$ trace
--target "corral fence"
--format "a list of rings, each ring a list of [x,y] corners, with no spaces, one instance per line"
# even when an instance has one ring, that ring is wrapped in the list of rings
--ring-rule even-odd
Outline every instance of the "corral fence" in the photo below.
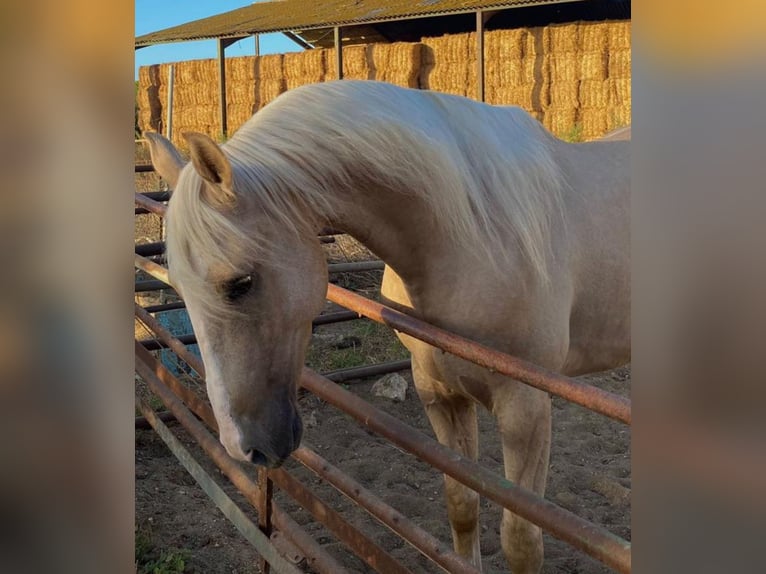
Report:
[[[152,333],[154,338],[135,342],[136,372],[168,410],[157,414],[142,397],[137,399],[142,414],[136,425],[151,426],[216,505],[261,555],[263,571],[301,572],[295,563],[302,558],[318,573],[337,574],[347,571],[272,498],[275,487],[285,492],[373,570],[387,574],[411,572],[407,565],[399,562],[285,469],[246,470],[230,457],[212,433],[218,429],[208,400],[182,381],[151,354],[150,349],[168,348],[202,377],[205,369],[199,358],[185,346],[195,339],[174,336],[152,313],[184,306],[182,302],[135,308],[136,319]],[[519,486],[442,445],[412,427],[368,403],[327,378],[304,367],[300,383],[304,389],[356,419],[363,426],[496,503],[538,525],[551,534],[623,574],[631,571],[631,543]],[[631,422],[630,400],[541,368],[446,331],[330,283],[326,298],[349,311],[319,316],[314,324],[365,317],[417,338],[443,350],[627,424]],[[445,571],[452,573],[477,573],[476,568],[452,550],[451,545],[434,537],[308,447],[300,447],[292,457],[347,497]],[[257,524],[247,516],[200,465],[164,422],[176,419],[257,512]],[[149,258],[162,252],[161,243],[137,249],[134,266],[155,279],[136,283],[136,291],[172,288],[166,268]],[[169,193],[135,193],[136,209],[164,216]],[[352,370],[351,377],[404,369],[407,364],[398,362]],[[136,171],[151,169],[137,166]]]

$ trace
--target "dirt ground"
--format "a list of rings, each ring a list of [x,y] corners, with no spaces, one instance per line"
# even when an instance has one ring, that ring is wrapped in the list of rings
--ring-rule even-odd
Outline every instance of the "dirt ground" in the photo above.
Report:
[[[136,526],[142,538],[150,540],[150,556],[171,555],[178,549],[184,558],[185,572],[231,574],[258,571],[256,553],[213,505],[151,430],[136,430]],[[618,535],[630,540],[630,435],[628,427],[554,397],[554,432],[546,498],[582,517],[601,525]],[[450,543],[450,532],[443,500],[443,475],[362,428],[348,416],[306,392],[299,401],[306,426],[303,442],[444,542]],[[299,464],[289,460],[285,467],[380,545],[415,572],[441,572],[417,552]],[[433,437],[429,424],[413,388],[409,372],[403,373],[410,385],[405,402],[397,403],[371,395],[373,378],[346,384],[353,393]],[[307,513],[278,491],[275,499],[316,539],[351,572],[371,572],[370,568],[350,553]],[[558,540],[546,535],[544,573],[602,573],[610,570]],[[481,507],[481,545],[485,573],[508,572],[499,543],[500,507],[483,499]],[[481,463],[502,475],[501,446],[493,417],[480,410]],[[620,394],[629,394],[630,372],[627,367],[585,378],[594,384]],[[225,479],[190,441],[178,424],[170,426],[242,507],[249,508]],[[320,327],[318,331],[346,332],[351,324]]]

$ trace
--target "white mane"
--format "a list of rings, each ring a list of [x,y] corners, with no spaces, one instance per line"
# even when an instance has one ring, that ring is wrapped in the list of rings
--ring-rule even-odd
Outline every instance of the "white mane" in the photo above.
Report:
[[[239,194],[256,194],[259,208],[288,233],[308,233],[321,221],[332,220],[353,188],[368,180],[397,193],[417,195],[427,202],[441,224],[470,248],[478,249],[500,265],[503,253],[501,238],[511,229],[532,266],[545,281],[550,221],[559,211],[563,178],[549,148],[552,137],[526,112],[516,107],[494,107],[460,97],[403,88],[379,82],[345,80],[305,86],[282,95],[259,112],[222,146],[233,167],[235,191]],[[181,173],[168,213],[168,255],[173,275],[187,289],[195,289],[191,258],[200,253],[231,265],[235,273],[242,258],[232,256],[227,247],[234,245],[254,256],[270,247],[264,236],[245,235],[228,217],[207,205],[200,197],[201,178],[189,167]]]

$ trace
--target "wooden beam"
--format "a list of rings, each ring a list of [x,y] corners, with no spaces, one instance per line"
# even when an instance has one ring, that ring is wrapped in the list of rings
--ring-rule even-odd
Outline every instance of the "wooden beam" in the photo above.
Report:
[[[485,86],[484,63],[484,32],[485,14],[481,11],[476,12],[477,63],[477,99],[483,103],[485,100]]]
[[[342,28],[337,26],[334,29],[334,39],[336,54],[336,64],[337,76],[339,80],[343,78],[343,69],[342,46]]]
[[[218,41],[218,54],[219,76],[219,112],[221,136],[225,139],[228,134],[227,117],[226,94],[225,54],[226,42],[227,40],[219,38]]]
[[[314,47],[303,39],[293,32],[282,32],[285,36],[306,50],[313,49]]]

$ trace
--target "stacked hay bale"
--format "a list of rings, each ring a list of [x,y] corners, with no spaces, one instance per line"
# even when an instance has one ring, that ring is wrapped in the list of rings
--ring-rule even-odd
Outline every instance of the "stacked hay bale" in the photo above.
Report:
[[[217,76],[217,63],[214,59],[180,62],[175,64],[175,73],[173,103],[173,140],[176,145],[186,145],[180,134],[185,131],[197,131],[213,135],[219,132]]]
[[[582,22],[580,26],[580,48],[582,56],[580,70],[581,79],[579,92],[581,139],[592,139],[600,136],[607,132],[607,107],[613,87],[612,83],[608,77],[608,51],[607,38],[611,24],[606,22]]]
[[[421,41],[424,44],[420,77],[420,88],[469,97],[476,97],[478,86],[476,68],[476,33],[467,33],[456,35],[450,35],[434,38],[425,38]]]
[[[227,115],[227,125],[229,134],[233,133],[243,124],[251,118],[256,109],[255,57],[236,57],[225,59],[226,85]],[[216,95],[216,104],[218,99]]]
[[[137,92],[138,118],[138,126],[141,131],[162,131],[164,124],[162,114],[165,107],[163,102],[160,98],[160,93],[165,82],[161,76],[161,65],[153,65],[149,66],[144,66],[139,68],[139,83]]]
[[[254,57],[255,60],[254,65],[255,72],[254,76],[256,85],[254,109],[256,111],[262,108],[282,93],[286,91],[286,85],[284,73],[284,55],[280,54]]]
[[[373,45],[355,45],[342,48],[343,68],[343,75],[344,79],[348,79],[365,80],[372,79],[372,69],[370,65],[372,58],[370,55]],[[332,49],[324,49],[326,70],[325,79],[326,81],[338,79],[336,63],[336,51],[333,47]]]
[[[608,77],[612,87],[607,107],[607,131],[631,123],[631,22],[615,22],[610,26],[607,40],[608,52]]]
[[[368,54],[370,58],[369,63],[371,70],[371,78],[376,80],[390,83],[404,87],[418,88],[421,68],[421,59],[423,44],[417,43],[406,43],[401,42],[390,44],[373,44]]]
[[[316,83],[324,81],[326,76],[326,51],[321,49],[312,49],[304,52],[288,53],[284,55],[284,73],[286,89],[289,90],[305,84]]]
[[[485,102],[498,105],[516,105],[525,109],[538,119],[542,119],[542,113],[549,100],[549,87],[546,56],[547,35],[543,28],[529,29],[499,30],[486,33],[485,38]]]
[[[555,135],[569,139],[575,139],[576,135],[578,118],[581,57],[579,50],[579,28],[577,24],[565,24],[546,27],[548,38],[548,52],[545,58],[548,62],[550,90],[549,104],[544,108],[543,124]]]

